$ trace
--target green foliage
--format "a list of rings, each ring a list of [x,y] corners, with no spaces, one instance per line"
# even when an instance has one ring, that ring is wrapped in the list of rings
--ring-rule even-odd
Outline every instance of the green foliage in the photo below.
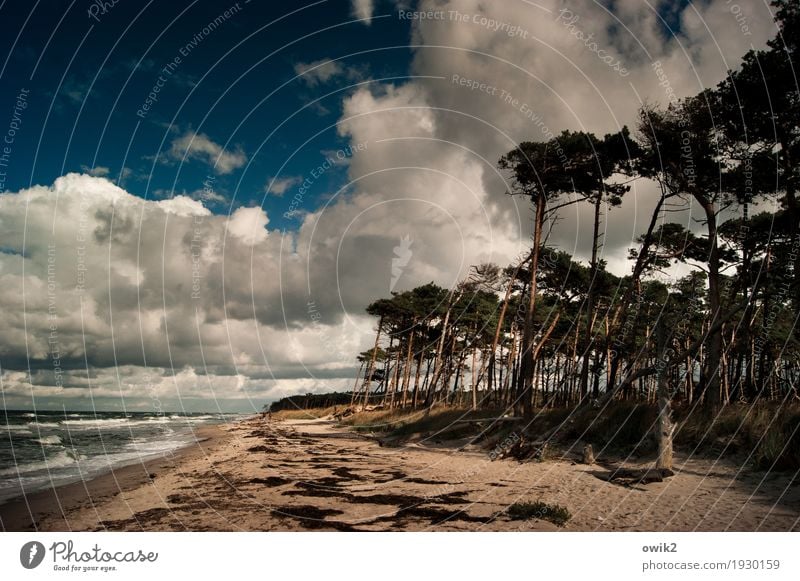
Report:
[[[347,393],[331,392],[333,393],[296,395],[282,398],[263,407],[271,412],[276,412],[286,410],[307,410],[327,408],[334,406],[341,406],[348,405],[351,400],[351,394]]]
[[[550,504],[538,501],[533,502],[520,502],[510,505],[506,511],[507,515],[513,520],[523,520],[536,519],[548,521],[560,527],[564,526],[572,516],[568,509],[558,504]]]

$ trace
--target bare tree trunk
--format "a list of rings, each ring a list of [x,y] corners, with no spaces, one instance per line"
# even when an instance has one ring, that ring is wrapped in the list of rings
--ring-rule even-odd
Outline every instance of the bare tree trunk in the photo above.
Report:
[[[395,367],[392,373],[392,378],[390,382],[389,404],[389,408],[393,409],[396,398],[396,394],[400,378],[399,371],[400,369],[402,353],[401,352],[399,344],[398,346]]]
[[[402,392],[402,398],[400,407],[404,408],[407,404],[409,383],[410,383],[410,375],[413,358],[413,354],[412,350],[415,332],[414,331],[414,326],[412,326],[412,329],[409,334],[408,344],[406,356],[406,360],[403,379]]]
[[[368,367],[363,386],[364,390],[364,406],[368,405],[370,385],[378,350],[383,323],[383,315],[379,319],[375,342],[369,365]]]
[[[436,392],[439,379],[442,374],[442,363],[444,355],[445,343],[448,336],[449,326],[449,321],[453,305],[461,298],[461,291],[455,298],[455,289],[451,291],[445,316],[443,321],[441,334],[437,348],[432,378],[428,387],[428,396],[430,401],[426,402],[432,407],[436,401]]]
[[[602,200],[602,188],[598,193],[594,203],[593,235],[589,277],[590,277],[586,303],[587,308],[586,317],[587,330],[585,337],[583,352],[583,358],[580,379],[580,385],[581,397],[584,398],[588,395],[589,365],[589,354],[592,349],[594,338],[594,323],[596,316],[594,304],[595,304],[595,290],[598,267],[597,259],[600,216],[600,208]]]
[[[476,364],[476,357],[477,349],[473,347],[472,352],[472,367],[471,371],[472,387],[472,407],[473,411],[477,409],[477,391]]]
[[[709,335],[707,339],[708,349],[705,372],[705,393],[707,405],[713,408],[718,407],[721,400],[722,329],[714,327],[721,314],[720,281],[720,264],[719,249],[717,237],[716,214],[713,204],[706,201],[703,205],[706,217],[709,241],[711,245],[708,267],[708,300],[710,313],[709,328]]]
[[[609,326],[612,332],[607,335],[607,340],[611,343],[611,335],[615,336],[611,351],[612,356],[609,360],[609,379],[608,386],[614,386],[622,353],[616,342],[620,340],[621,332],[620,324],[622,315],[627,312],[632,295],[638,288],[638,284],[647,264],[647,257],[653,242],[653,234],[657,225],[664,203],[674,195],[669,194],[664,184],[660,184],[661,194],[657,203],[651,215],[651,219],[643,239],[631,277],[631,281],[615,309]],[[607,386],[607,390],[612,388]]]
[[[366,362],[362,362],[360,366],[353,386],[350,407],[354,407],[355,403],[358,384],[360,378],[364,368]]]
[[[425,350],[423,347],[420,351],[416,359],[416,364],[414,385],[412,397],[412,407],[416,409],[418,402],[419,388],[419,384],[421,373],[421,371]]]
[[[513,274],[509,279],[499,315],[497,324],[490,352],[490,357],[488,365],[489,389],[493,389],[495,372],[496,354],[497,348],[500,341],[500,337],[504,322],[513,287],[522,266],[530,260],[531,254],[517,265]]]
[[[526,417],[532,415],[532,394],[533,374],[535,369],[534,336],[534,321],[536,306],[537,278],[546,201],[543,195],[539,195],[535,201],[535,228],[533,238],[533,245],[531,257],[529,290],[530,294],[524,322],[521,350],[522,359],[520,373],[518,379],[519,391],[518,398],[519,408]]]
[[[663,321],[658,323],[657,336],[658,349],[657,376],[657,392],[658,408],[657,431],[658,455],[655,468],[672,470],[673,456],[672,438],[674,429],[671,419],[671,397],[669,387],[669,371],[664,360],[666,352],[666,343],[664,325]]]
[[[569,378],[568,380],[567,397],[567,405],[571,405],[573,398],[573,393],[575,385],[575,368],[577,364],[577,347],[579,340],[581,319],[578,317],[575,322],[575,329],[574,338],[571,351],[572,351],[570,360],[568,362],[568,369],[566,372]]]

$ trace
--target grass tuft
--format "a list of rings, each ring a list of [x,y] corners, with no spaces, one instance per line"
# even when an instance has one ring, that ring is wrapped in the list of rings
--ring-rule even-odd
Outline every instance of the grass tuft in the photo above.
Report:
[[[507,508],[506,512],[511,520],[528,520],[533,518],[550,522],[560,527],[564,526],[572,516],[568,509],[558,504],[549,504],[538,501],[533,502],[519,502],[511,505]]]

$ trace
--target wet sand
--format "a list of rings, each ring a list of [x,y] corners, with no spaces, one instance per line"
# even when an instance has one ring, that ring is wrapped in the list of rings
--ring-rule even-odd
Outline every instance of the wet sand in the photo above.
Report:
[[[660,483],[626,486],[601,480],[605,468],[561,460],[522,463],[511,459],[490,461],[486,450],[415,444],[386,448],[375,439],[356,434],[325,420],[268,421],[257,417],[231,425],[202,429],[203,441],[170,457],[126,467],[87,482],[73,484],[0,505],[0,522],[3,530],[82,531],[124,530],[149,531],[572,531],[779,531],[800,530],[800,488],[789,473],[757,473],[743,470],[728,461],[676,457],[676,475]],[[519,501],[555,503],[566,507],[573,516],[562,528],[542,519],[512,520],[504,513],[508,506]]]

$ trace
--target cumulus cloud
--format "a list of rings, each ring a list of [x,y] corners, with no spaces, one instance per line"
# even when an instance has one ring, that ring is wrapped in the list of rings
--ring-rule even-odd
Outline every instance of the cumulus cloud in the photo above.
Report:
[[[670,31],[658,11],[666,3],[646,4],[633,0],[614,2],[613,12],[596,3],[570,5],[554,0],[533,3],[472,0],[422,0],[417,10],[442,10],[448,19],[451,11],[458,11],[460,20],[426,20],[414,23],[412,44],[422,47],[415,50],[413,73],[427,77],[411,82],[419,88],[418,106],[431,108],[436,137],[469,149],[493,163],[519,141],[542,141],[564,129],[592,131],[599,135],[635,125],[636,113],[643,101],[666,104],[669,100],[652,63],[659,61],[677,97],[691,96],[706,88],[715,86],[752,46],[761,47],[776,31],[767,6],[750,5],[745,9],[750,34],[743,34],[726,0],[695,3],[675,8],[671,20],[680,26]],[[605,235],[604,256],[618,274],[630,271],[624,251],[645,228],[655,193],[653,185],[642,181],[628,194],[622,208],[614,209],[604,217]],[[579,203],[562,211],[549,241],[586,259],[591,247],[590,209]],[[506,186],[493,172],[484,172],[485,187],[496,204],[513,212],[509,199],[503,199]],[[689,213],[672,216],[694,228]],[[622,75],[606,62],[620,62],[626,74]]]
[[[228,223],[228,230],[230,234],[240,239],[246,244],[250,246],[254,246],[259,243],[267,240],[268,234],[266,228],[269,222],[267,214],[262,208],[250,207],[242,207],[235,210]]]
[[[335,290],[315,288],[315,297],[308,295],[307,263],[278,234],[267,236],[268,217],[261,208],[239,208],[231,216],[213,215],[198,201],[181,195],[157,202],[133,196],[106,179],[70,173],[54,183],[0,196],[0,281],[5,292],[0,295],[0,349],[6,405],[30,406],[32,392],[43,404],[56,396],[78,406],[92,394],[98,406],[112,406],[123,398],[133,407],[152,405],[153,396],[176,410],[178,396],[205,398],[204,410],[217,398],[228,407],[246,408],[251,399],[256,409],[266,400],[300,389],[343,389],[352,379],[353,361],[372,322],[358,314],[344,318]],[[308,308],[310,299],[325,316],[324,322],[311,320]]]
[[[198,160],[212,167],[217,174],[228,174],[245,165],[248,159],[245,153],[240,148],[233,151],[225,150],[222,146],[216,143],[205,134],[192,131],[187,131],[173,140],[168,151],[168,157],[174,161],[181,162],[188,160]]]

